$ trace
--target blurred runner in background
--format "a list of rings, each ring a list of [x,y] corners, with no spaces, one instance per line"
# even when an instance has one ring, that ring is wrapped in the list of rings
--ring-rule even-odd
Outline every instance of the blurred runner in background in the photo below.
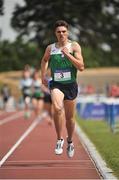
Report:
[[[49,120],[48,121],[49,125],[52,125],[53,114],[53,110],[51,97],[51,93],[49,87],[50,81],[52,80],[51,76],[50,69],[48,69],[46,74],[46,78],[48,82],[48,86],[44,86],[43,84],[44,99],[44,109],[47,113],[48,111],[49,116]]]
[[[44,108],[44,94],[41,81],[38,70],[35,70],[33,74],[32,85],[32,104],[35,112],[35,116],[38,116],[43,112]]]
[[[27,65],[26,65],[22,73],[22,77],[20,81],[20,87],[22,94],[25,106],[25,110],[24,115],[25,118],[29,118],[31,113],[31,108],[30,110],[31,103],[32,89],[31,90],[32,86],[32,80],[31,76],[30,67]]]

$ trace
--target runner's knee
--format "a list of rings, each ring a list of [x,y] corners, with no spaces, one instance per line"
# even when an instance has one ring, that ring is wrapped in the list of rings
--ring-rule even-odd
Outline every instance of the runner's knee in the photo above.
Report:
[[[68,130],[70,128],[73,127],[71,128],[75,127],[75,122],[73,118],[69,119],[66,120],[66,126]]]
[[[61,113],[63,109],[63,105],[55,104],[54,105],[54,111],[59,114]]]

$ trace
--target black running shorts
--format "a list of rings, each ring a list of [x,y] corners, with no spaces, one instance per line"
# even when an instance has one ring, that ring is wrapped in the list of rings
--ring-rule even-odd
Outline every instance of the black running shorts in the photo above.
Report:
[[[50,90],[51,90],[56,88],[63,92],[64,96],[64,100],[72,100],[76,98],[78,93],[78,86],[76,82],[66,84],[58,83],[60,82],[50,81],[50,86],[49,84]]]

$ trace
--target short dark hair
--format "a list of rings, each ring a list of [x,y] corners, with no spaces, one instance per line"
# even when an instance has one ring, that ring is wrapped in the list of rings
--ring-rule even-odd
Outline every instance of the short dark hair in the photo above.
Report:
[[[57,20],[54,25],[54,29],[55,31],[57,27],[62,26],[66,27],[68,30],[68,26],[69,26],[67,22],[63,20]]]

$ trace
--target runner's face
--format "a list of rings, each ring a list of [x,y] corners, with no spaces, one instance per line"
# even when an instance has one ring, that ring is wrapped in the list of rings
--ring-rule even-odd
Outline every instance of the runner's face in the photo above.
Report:
[[[34,74],[34,79],[39,79],[39,75],[36,71]]]
[[[56,36],[59,42],[63,42],[67,40],[68,36],[68,31],[66,27],[64,26],[60,26],[56,28],[55,33]]]
[[[23,76],[26,78],[29,78],[30,76],[30,71],[27,71],[27,70],[23,72]]]

